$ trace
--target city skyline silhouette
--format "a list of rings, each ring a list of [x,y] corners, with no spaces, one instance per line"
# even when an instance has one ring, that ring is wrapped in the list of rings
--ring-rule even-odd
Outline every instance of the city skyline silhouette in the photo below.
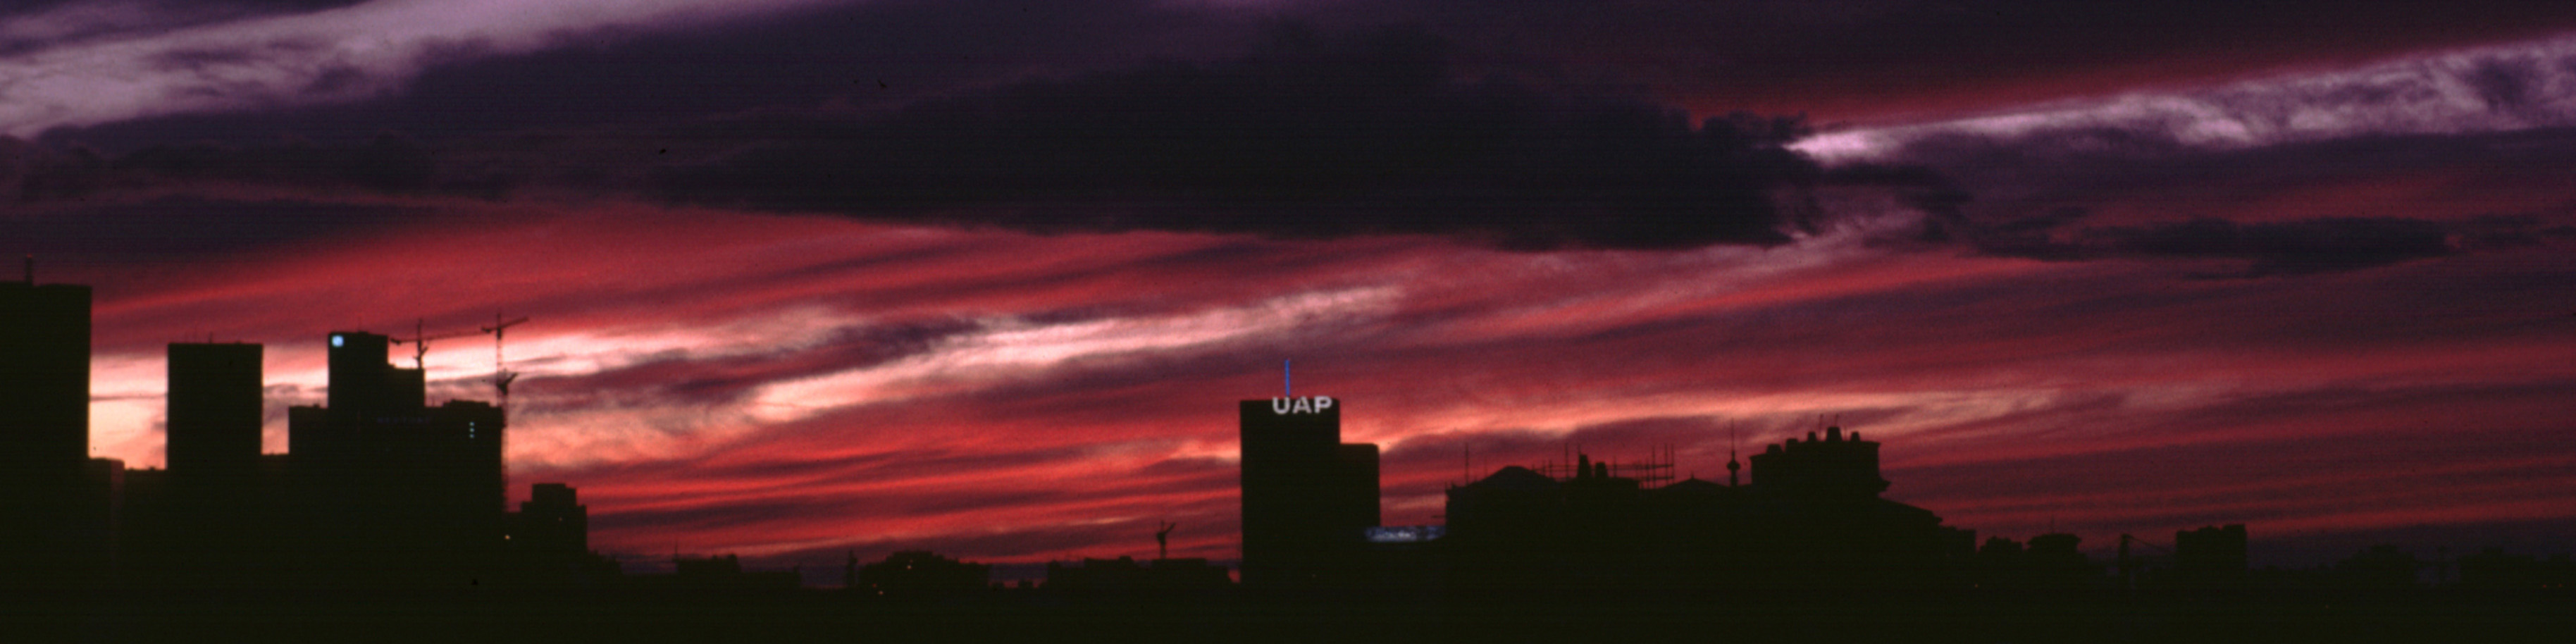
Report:
[[[586,530],[557,569],[664,578],[683,568],[836,589],[879,562],[986,571],[1007,586],[1065,573],[1101,589],[1191,583],[1213,569],[1259,577],[1264,537],[1328,514],[1397,551],[1462,538],[1451,495],[1515,467],[1554,482],[1558,503],[1679,504],[1737,517],[1782,512],[1778,499],[1735,494],[1770,445],[1825,445],[1834,426],[1879,445],[1876,500],[1926,511],[2007,560],[2134,561],[2245,532],[2246,569],[2417,568],[2426,584],[2458,583],[2463,566],[2546,564],[2576,539],[2576,439],[2564,415],[2576,377],[2576,223],[2563,179],[2576,164],[2576,9],[2525,2],[2168,8],[2144,3],[1513,3],[854,1],[463,3],[247,0],[176,12],[107,0],[39,0],[0,9],[0,288],[85,302],[86,326],[28,328],[0,367],[0,436],[23,484],[54,490],[102,476],[170,501],[130,508],[21,495],[28,512],[79,519],[263,512],[288,530],[320,509],[391,494],[410,519],[336,555],[349,562],[514,529],[521,502]],[[1243,401],[1335,399],[1336,438],[1302,444],[1276,489],[1246,449]],[[125,564],[104,526],[7,534],[73,570]],[[1669,552],[1715,531],[1603,509],[1594,514]],[[1351,549],[1292,542],[1283,564],[1320,583]],[[1562,535],[1481,545],[1494,553],[1613,543]],[[386,342],[385,357],[334,361],[332,334]],[[1362,496],[1377,502],[1258,503],[1264,489]],[[298,452],[345,450],[337,475],[290,471]],[[418,428],[381,444],[307,428]],[[1793,559],[1814,553],[1754,538],[1732,542]],[[213,541],[266,544],[275,534],[241,529]],[[171,545],[147,560],[190,561],[199,546]],[[945,583],[884,571],[891,588]],[[467,444],[430,447],[471,423]]]
[[[1388,475],[1391,481],[1412,480],[1415,495],[1461,481],[1467,473],[1437,463],[1465,457],[1472,466],[1481,450],[1483,464],[1534,464],[1563,460],[1561,452],[1572,446],[1590,444],[1606,458],[1635,459],[1639,453],[1658,453],[1677,442],[1695,443],[1694,459],[1682,459],[1675,474],[1712,479],[1725,463],[1715,450],[1741,448],[1746,441],[1742,419],[1716,418],[1662,422],[1667,426],[1622,427],[1617,425],[1583,428],[1553,439],[1527,434],[1505,433],[1500,440],[1488,442],[1440,436],[1397,456],[1417,465]],[[2400,543],[2429,554],[2467,552],[2494,545],[2531,551],[2552,544],[2557,528],[2525,523],[2484,535],[2468,527],[2441,530],[2438,526],[2406,525],[2396,529],[2352,530],[2356,535],[2338,535],[2312,528],[2292,530],[2314,541],[2320,532],[2336,545],[2311,549],[2269,550],[2257,542],[2256,562],[2277,565],[2318,565],[2337,560],[2352,549],[2383,542]],[[824,545],[785,557],[759,550],[756,544],[712,542],[681,545],[655,535],[618,541],[615,531],[609,531],[606,551],[635,562],[663,559],[672,550],[704,554],[752,551],[755,559],[780,567],[826,568],[834,553],[858,544],[889,553],[909,547],[906,543],[869,540],[864,527],[835,535],[843,545]],[[2226,523],[2262,523],[2255,515],[2218,513],[2156,525],[2114,517],[2107,528],[2054,510],[2001,528],[2022,535],[2064,531],[2082,535],[2095,552],[2104,552],[2120,533],[2156,533],[2169,529]],[[423,380],[423,385],[435,384],[442,400],[492,400],[490,360],[477,355],[481,340],[452,339],[428,354],[441,376]],[[1154,533],[1159,516],[1124,522],[1128,531],[1091,535],[1088,547],[1023,549],[1019,555],[971,553],[978,557],[1025,564],[1099,556],[1152,556],[1151,545],[1136,535]],[[315,390],[329,388],[262,383],[264,453],[285,453],[286,406],[324,403]],[[1203,510],[1193,524],[1199,545],[1193,550],[1184,536],[1182,553],[1228,562],[1240,556],[1230,543],[1234,522],[1219,510],[1216,517]],[[1777,441],[1823,422],[1821,415],[1804,419],[1767,418],[1772,427],[1753,434],[1752,441]],[[1405,511],[1402,499],[1391,500],[1388,525],[1436,524],[1435,512]],[[317,343],[310,341],[274,348],[271,353],[309,353]],[[2167,464],[2154,456],[2119,465],[2128,468]],[[512,483],[513,490],[548,481],[522,476]],[[530,466],[521,455],[522,467],[539,473],[548,470],[542,460]],[[1234,378],[1256,386],[1260,379],[1278,379],[1244,374]],[[537,401],[545,400],[547,385],[540,370]],[[385,361],[390,368],[410,357],[389,355]],[[271,396],[276,391],[302,392],[303,398]],[[1934,486],[1957,483],[1935,479],[1922,482]],[[1394,497],[1406,494],[1406,488],[1392,484]],[[1008,568],[1025,577],[1034,568]],[[133,464],[141,468],[162,465],[146,461]],[[1718,423],[1734,426],[1721,436]],[[538,361],[565,359],[559,355],[542,357]],[[2398,453],[2377,458],[2407,458]],[[2419,442],[2391,446],[2424,446]],[[2062,519],[2068,529],[2055,529]],[[2428,456],[2443,456],[2435,448]]]
[[[2020,540],[1944,523],[1936,512],[1882,497],[1881,444],[1835,424],[1728,458],[1726,483],[1675,476],[1671,449],[1626,463],[1564,446],[1573,460],[1509,466],[1447,486],[1443,526],[1384,526],[1380,446],[1340,442],[1347,398],[1293,395],[1284,365],[1282,396],[1238,401],[1241,559],[1170,558],[1171,522],[1157,522],[1155,557],[1046,562],[1044,579],[996,579],[993,566],[913,548],[866,565],[848,549],[839,586],[815,595],[803,569],[759,570],[735,555],[669,555],[667,573],[642,572],[589,548],[589,510],[571,484],[536,482],[514,512],[506,509],[506,408],[467,399],[428,405],[425,371],[389,363],[393,345],[410,343],[423,361],[427,338],[330,331],[327,404],[289,407],[289,452],[261,455],[257,439],[264,346],[244,343],[168,344],[169,425],[178,456],[170,469],[132,469],[67,448],[22,450],[8,465],[2,538],[19,556],[0,571],[0,587],[55,596],[9,613],[27,633],[96,640],[164,637],[198,628],[195,603],[220,594],[331,593],[343,599],[318,603],[265,601],[215,612],[267,636],[330,637],[315,624],[454,618],[503,638],[559,638],[529,629],[576,628],[591,616],[693,606],[654,621],[680,629],[722,628],[732,610],[776,611],[773,636],[827,634],[855,614],[870,614],[921,638],[1064,636],[1064,601],[1091,620],[1136,611],[1241,630],[1286,624],[1369,639],[1521,633],[1534,626],[1598,634],[1590,620],[1621,620],[1620,634],[1659,635],[1758,621],[1759,639],[2248,637],[2323,633],[2401,640],[2432,633],[2527,634],[2557,628],[2576,563],[2497,549],[2426,558],[2389,543],[2313,568],[2254,567],[2245,524],[2177,530],[2169,542],[2122,533],[2109,562],[2080,550],[2082,536],[2054,531]],[[89,327],[87,286],[37,284],[0,285],[0,349],[28,389],[85,378]],[[65,443],[81,423],[82,395],[13,399],[11,436],[28,444]],[[985,622],[963,631],[918,608],[925,600]],[[1817,610],[1859,611],[1865,617],[1828,624],[1777,619]],[[144,625],[109,627],[95,622],[120,613]],[[494,369],[493,394],[506,395],[509,372]],[[640,639],[705,637],[657,629]],[[1462,475],[1476,476],[1472,452],[1461,451]],[[2139,614],[2161,614],[2151,626],[2122,621]]]

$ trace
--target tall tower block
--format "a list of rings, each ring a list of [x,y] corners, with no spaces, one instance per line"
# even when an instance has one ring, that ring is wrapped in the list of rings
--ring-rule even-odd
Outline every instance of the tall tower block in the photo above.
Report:
[[[1339,442],[1341,406],[1335,399],[1318,397],[1239,401],[1243,579],[1248,586],[1301,587],[1327,582],[1331,568],[1347,563],[1363,539],[1364,531],[1377,521],[1375,446],[1344,445]]]
[[[262,378],[263,346],[256,344],[201,344],[175,343],[168,346],[167,465],[173,475],[197,480],[216,479],[248,479],[258,470],[263,415]]]
[[[86,285],[34,284],[31,267],[26,281],[0,283],[0,552],[10,553],[0,565],[0,588],[61,588],[92,581],[105,570],[112,517],[110,504],[122,464],[89,459],[89,402],[92,292]]]
[[[92,291],[88,286],[58,284],[36,285],[30,281],[0,283],[0,477],[76,475],[88,460],[90,359]]]
[[[326,405],[334,414],[355,420],[370,420],[393,402],[392,366],[388,363],[389,337],[361,332],[339,331],[328,335],[328,384]]]

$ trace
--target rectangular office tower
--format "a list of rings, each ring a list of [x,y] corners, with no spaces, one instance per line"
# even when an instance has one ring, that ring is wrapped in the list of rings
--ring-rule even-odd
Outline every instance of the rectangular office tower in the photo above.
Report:
[[[35,284],[31,269],[26,281],[0,283],[0,552],[9,553],[0,564],[0,588],[70,587],[98,579],[106,567],[114,478],[122,469],[109,460],[94,464],[88,453],[92,291],[87,285]]]
[[[263,346],[256,344],[208,344],[174,343],[168,346],[167,376],[166,445],[167,466],[172,475],[196,481],[245,480],[257,474],[262,443],[263,400],[262,381]]]
[[[386,336],[362,332],[338,331],[328,335],[327,407],[333,415],[344,419],[365,421],[388,415],[398,409],[418,410],[424,395],[420,389],[403,387],[388,359],[390,339]]]
[[[1242,522],[1242,579],[1245,584],[1278,588],[1311,587],[1333,583],[1337,570],[1353,563],[1367,528],[1374,526],[1378,518],[1376,451],[1373,445],[1346,445],[1339,442],[1340,404],[1330,397],[1245,400],[1239,403]]]
[[[76,477],[88,460],[88,438],[92,295],[89,286],[59,284],[35,285],[31,274],[29,281],[0,283],[0,477]]]
[[[290,452],[301,470],[326,470],[362,466],[370,451],[383,453],[386,445],[405,440],[425,422],[425,378],[420,370],[395,367],[388,363],[390,337],[358,331],[336,331],[327,336],[327,381],[326,408],[301,407],[289,410]]]

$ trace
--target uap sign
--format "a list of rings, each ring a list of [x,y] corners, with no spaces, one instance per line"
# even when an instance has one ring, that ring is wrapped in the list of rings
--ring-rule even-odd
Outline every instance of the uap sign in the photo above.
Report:
[[[1322,413],[1332,407],[1335,402],[1332,398],[1324,396],[1290,398],[1274,397],[1271,402],[1274,412],[1281,415],[1309,413]]]

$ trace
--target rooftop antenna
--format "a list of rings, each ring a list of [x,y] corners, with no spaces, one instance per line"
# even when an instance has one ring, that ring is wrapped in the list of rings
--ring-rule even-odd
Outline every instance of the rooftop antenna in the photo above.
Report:
[[[1729,486],[1734,487],[1738,485],[1738,472],[1741,468],[1737,455],[1739,439],[1737,435],[1737,427],[1735,423],[1730,423],[1730,459],[1726,466],[1729,473]]]

